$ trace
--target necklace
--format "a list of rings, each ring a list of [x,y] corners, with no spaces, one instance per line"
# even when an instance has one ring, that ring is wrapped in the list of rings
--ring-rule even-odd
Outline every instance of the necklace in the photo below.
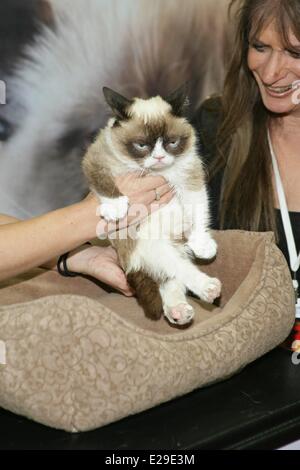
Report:
[[[268,132],[268,141],[271,154],[276,186],[277,193],[280,206],[280,210],[286,239],[288,248],[290,263],[290,267],[293,274],[293,283],[295,294],[295,300],[296,318],[300,320],[300,309],[299,286],[296,275],[300,267],[300,253],[297,254],[295,241],[293,233],[289,214],[285,195],[277,161],[273,147],[271,139],[269,129]]]

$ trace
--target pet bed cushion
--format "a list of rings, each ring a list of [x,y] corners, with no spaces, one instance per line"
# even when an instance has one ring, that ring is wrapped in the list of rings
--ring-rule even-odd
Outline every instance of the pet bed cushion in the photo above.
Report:
[[[230,376],[283,341],[288,335],[294,323],[294,296],[287,263],[274,243],[272,235],[237,231],[214,232],[219,245],[219,253],[215,261],[200,267],[209,274],[219,277],[224,285],[220,305],[207,306],[197,299],[189,298],[196,311],[194,323],[185,329],[171,326],[163,318],[155,322],[145,318],[135,298],[127,298],[83,277],[65,279],[55,272],[38,269],[27,274],[0,284],[0,342],[4,361],[4,345],[6,352],[6,364],[0,365],[0,406],[49,426],[73,432],[90,430],[151,407]]]

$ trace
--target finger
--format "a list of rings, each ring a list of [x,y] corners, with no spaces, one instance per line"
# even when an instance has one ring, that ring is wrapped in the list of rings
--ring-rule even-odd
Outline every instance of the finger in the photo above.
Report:
[[[142,177],[147,175],[151,172],[147,169],[144,168],[140,168],[132,171],[129,171],[125,173],[123,173],[124,176],[128,175],[130,177],[134,178],[138,177]]]
[[[134,292],[129,285],[125,274],[123,270],[117,265],[111,265],[110,273],[106,272],[104,278],[103,273],[101,277],[103,281],[120,292],[127,296],[131,296],[135,293]]]
[[[173,191],[173,185],[166,183],[151,191],[151,200],[148,202],[150,203],[154,201],[154,200],[159,201],[160,201],[162,197],[169,193]],[[158,195],[158,200],[157,198]]]
[[[161,197],[160,201],[157,202],[161,205],[162,205],[169,202],[173,199],[176,194],[176,191],[173,187],[173,189],[166,193]]]
[[[147,200],[144,204],[139,203],[130,205],[127,217],[128,224],[132,224],[139,221],[144,219],[151,214],[152,210],[152,206],[157,206],[157,208],[161,207],[162,205],[166,204],[172,200],[176,193],[174,188],[173,190],[164,188],[165,193],[162,195],[158,201],[155,198],[156,194],[154,193],[151,198]],[[124,227],[123,220],[122,218],[122,225],[119,227]]]
[[[158,209],[167,204],[172,200],[175,195],[175,190],[170,190],[161,197],[159,201],[157,201],[154,199],[148,204],[142,205],[140,204],[136,205],[136,211],[133,210],[135,206],[131,206],[132,211],[130,211],[127,220],[127,225],[133,225],[139,222],[149,216],[153,212]]]
[[[149,169],[143,168],[141,168],[131,173],[132,174],[140,178],[143,177],[148,176],[152,173],[151,172]]]
[[[155,200],[160,200],[158,199],[157,198],[157,193],[160,199],[163,196],[167,193],[172,191],[173,187],[174,186],[169,183],[164,183],[166,184],[161,185],[157,188],[143,193],[136,193],[130,196],[130,204],[142,204],[149,205]]]
[[[162,176],[158,175],[159,176],[154,176],[150,175],[146,177],[138,177],[137,180],[137,187],[139,192],[145,192],[150,191],[159,187],[166,184],[167,180]]]
[[[124,295],[128,296],[129,297],[136,295],[136,291],[127,283],[127,288],[123,290]]]
[[[131,204],[128,211],[127,215],[123,218],[113,222],[109,222],[107,225],[107,238],[112,238],[110,239],[118,238],[118,232],[123,229],[131,225],[136,224],[164,205],[170,202],[175,195],[175,190],[170,190],[161,197],[159,201],[157,201],[153,198],[149,203],[145,204]]]
[[[138,170],[124,173],[116,177],[116,182],[117,186],[122,194],[129,196],[136,193],[144,192],[143,177],[150,172],[143,169]]]
[[[135,295],[135,291],[130,288],[130,286],[124,288],[116,287],[117,290],[123,294],[128,297],[131,297]]]
[[[116,288],[126,296],[132,296],[136,293],[135,292],[130,286],[127,281],[127,279],[124,272],[122,270],[122,282],[117,285],[116,284]]]
[[[162,207],[166,205],[172,200],[175,195],[175,191],[169,191],[169,192],[162,196],[160,200],[158,201],[154,201],[150,206],[150,213],[154,212]]]
[[[132,297],[136,294],[133,292],[123,292],[123,294],[127,297]]]

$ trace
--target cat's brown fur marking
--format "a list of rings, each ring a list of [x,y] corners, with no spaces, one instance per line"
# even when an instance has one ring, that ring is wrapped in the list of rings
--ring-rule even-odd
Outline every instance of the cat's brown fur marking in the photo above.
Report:
[[[82,168],[91,189],[95,190],[100,195],[112,198],[116,198],[122,195],[115,184],[114,180],[108,168],[103,164],[103,160],[101,158],[101,153],[106,152],[109,156],[110,150],[104,141],[100,133],[99,139],[89,147],[88,151],[83,160],[82,164]]]
[[[198,191],[204,186],[205,182],[205,173],[201,160],[199,159],[190,169],[186,169],[185,172],[184,176],[186,184],[185,188],[191,191]]]
[[[146,273],[141,270],[136,272],[132,272],[127,275],[127,279],[129,284],[132,288],[136,290],[137,298],[139,303],[142,307],[147,317],[153,320],[158,320],[163,313],[163,308],[162,299],[159,291],[159,287],[158,283],[154,280]]]
[[[134,157],[138,159],[145,158],[148,152],[139,152],[134,149],[132,143],[141,141],[147,143],[151,149],[151,152],[158,138],[163,138],[164,143],[173,138],[181,137],[180,145],[175,149],[172,150],[168,147],[168,152],[174,156],[181,155],[184,151],[190,147],[195,136],[194,132],[190,125],[182,118],[175,118],[171,114],[167,114],[163,119],[155,119],[145,125],[140,119],[134,117],[128,121],[122,121],[118,127],[114,129],[113,141],[118,151],[122,154],[130,158]]]

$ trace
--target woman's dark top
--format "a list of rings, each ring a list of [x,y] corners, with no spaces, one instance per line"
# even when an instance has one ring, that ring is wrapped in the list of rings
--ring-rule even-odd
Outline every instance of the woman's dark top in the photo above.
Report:
[[[216,136],[221,117],[221,103],[220,96],[208,99],[202,104],[193,117],[191,122],[197,132],[198,138],[198,143],[199,151],[205,164],[209,166],[216,156]],[[211,227],[214,229],[220,229],[219,217],[220,199],[221,188],[223,175],[223,171],[221,171],[209,182],[208,187],[210,202],[210,208],[212,220]],[[279,238],[278,245],[285,257],[289,266],[289,257],[286,239],[281,218],[280,210],[275,209],[276,214]],[[296,245],[297,253],[299,253],[300,247],[300,212],[289,212],[292,227]],[[227,226],[228,229],[239,229],[240,227]],[[297,278],[300,286],[300,271],[298,271]]]

